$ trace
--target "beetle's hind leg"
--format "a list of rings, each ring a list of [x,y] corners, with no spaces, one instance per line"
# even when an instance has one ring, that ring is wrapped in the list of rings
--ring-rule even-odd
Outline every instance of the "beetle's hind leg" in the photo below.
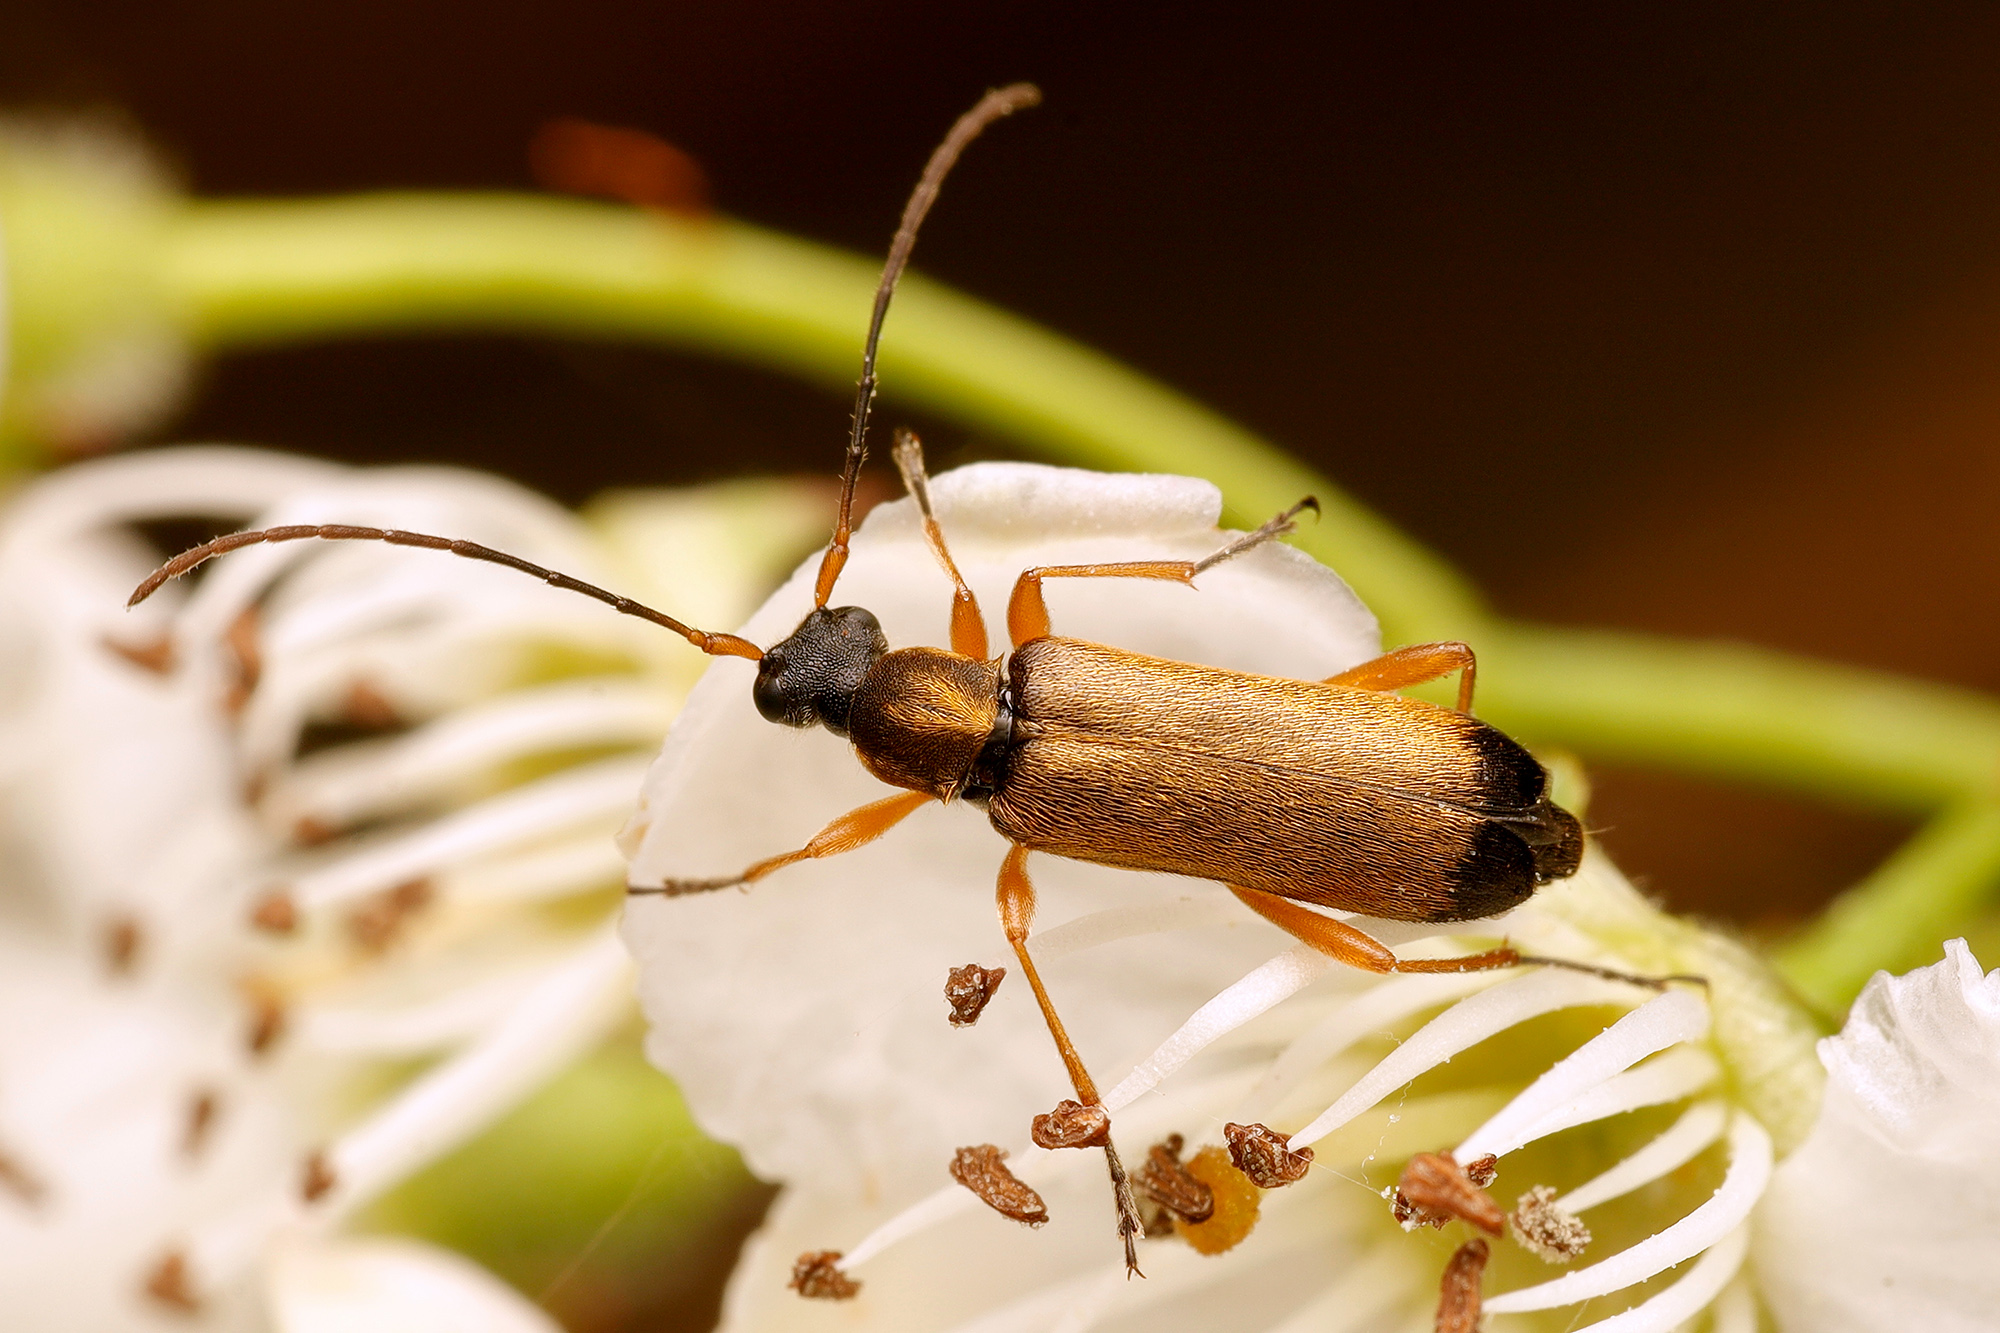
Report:
[[[1197,561],[1140,561],[1029,568],[1018,577],[1009,600],[1008,619],[1010,638],[1014,647],[1052,632],[1041,582],[1056,577],[1131,577],[1169,580],[1191,585],[1196,575],[1293,530],[1297,516],[1308,508],[1318,513],[1318,501],[1310,495],[1255,530],[1242,535],[1211,554]]]
[[[1659,990],[1676,981],[1708,986],[1706,978],[1693,975],[1645,976],[1563,959],[1523,954],[1508,946],[1471,955],[1440,959],[1399,959],[1390,949],[1356,927],[1270,893],[1229,884],[1230,891],[1253,910],[1295,938],[1340,963],[1374,973],[1465,973],[1532,965],[1556,967]]]
[[[1036,906],[1036,893],[1026,871],[1027,847],[1017,844],[1010,848],[998,875],[997,902],[1003,929],[1031,988],[1080,1102],[1086,1107],[1102,1107],[1100,1095],[1052,1003],[1027,947]],[[1107,1131],[1102,1142],[1113,1188],[1119,1235],[1123,1243],[1128,1274],[1137,1274],[1136,1238],[1145,1231],[1125,1168]]]
[[[913,432],[903,429],[897,431],[894,459],[910,495],[918,504],[926,542],[955,587],[950,624],[951,647],[953,652],[982,661],[988,658],[989,642],[983,618],[975,596],[963,578],[950,555],[940,526],[934,514],[920,440]]]
[[[838,855],[856,849],[875,840],[934,797],[930,793],[909,791],[876,801],[852,811],[831,822],[801,849],[759,861],[736,876],[708,879],[670,879],[659,885],[627,885],[628,895],[681,896],[750,884],[777,870],[800,861]]]
[[[1460,672],[1457,711],[1470,715],[1476,675],[1476,657],[1469,645],[1457,640],[1402,647],[1326,679],[1323,683],[1377,691],[1392,691],[1442,678],[1456,671]]]

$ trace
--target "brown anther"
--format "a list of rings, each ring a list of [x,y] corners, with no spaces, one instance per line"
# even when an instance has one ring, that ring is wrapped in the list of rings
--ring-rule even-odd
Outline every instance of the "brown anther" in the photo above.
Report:
[[[219,1094],[211,1088],[199,1088],[190,1098],[184,1125],[181,1148],[183,1155],[191,1159],[199,1156],[207,1144],[220,1108]]]
[[[349,686],[342,700],[340,709],[343,720],[352,726],[367,730],[390,730],[401,725],[402,720],[394,706],[378,688],[366,680],[354,680]]]
[[[850,1277],[838,1267],[842,1251],[803,1252],[795,1262],[788,1287],[807,1299],[848,1300],[856,1296],[862,1286],[861,1282]]]
[[[958,1148],[948,1169],[951,1177],[1003,1215],[1030,1226],[1039,1226],[1049,1220],[1046,1206],[1036,1191],[1014,1176],[1004,1163],[1007,1153],[994,1144]]]
[[[172,671],[175,660],[174,643],[170,635],[162,634],[156,638],[138,643],[126,642],[109,635],[104,635],[100,641],[104,648],[121,658],[151,673],[163,675]]]
[[[953,1027],[965,1027],[973,1025],[994,996],[1006,974],[1006,968],[987,969],[974,962],[964,966],[950,969],[945,987],[945,997],[953,1010],[948,1020]]]
[[[334,824],[313,815],[304,815],[296,820],[291,831],[291,839],[295,845],[306,847],[322,845],[338,835],[339,830]]]
[[[1175,1235],[1177,1223],[1176,1215],[1165,1207],[1144,1196],[1135,1195],[1141,1226],[1139,1234],[1146,1239],[1153,1240],[1170,1238]]]
[[[1295,1183],[1304,1178],[1314,1157],[1312,1148],[1289,1149],[1285,1136],[1260,1123],[1240,1124],[1225,1123],[1224,1134],[1231,1160],[1235,1167],[1261,1188],[1272,1189]]]
[[[128,913],[118,913],[107,920],[102,931],[101,943],[106,967],[115,976],[128,976],[135,970],[144,942],[143,928],[136,917]]]
[[[1482,1304],[1481,1284],[1489,1253],[1485,1240],[1474,1239],[1459,1247],[1445,1266],[1440,1285],[1440,1296],[1435,1325],[1435,1333],[1477,1333]]]
[[[1149,1149],[1148,1160],[1133,1177],[1133,1186],[1139,1194],[1189,1222],[1204,1222],[1215,1212],[1214,1191],[1188,1173],[1179,1158],[1184,1142],[1182,1136],[1176,1134]],[[1148,1234],[1153,1230],[1149,1222]]]
[[[1394,1217],[1407,1231],[1421,1225],[1439,1228],[1455,1217],[1496,1236],[1504,1229],[1505,1217],[1493,1199],[1469,1179],[1467,1173],[1449,1153],[1421,1153],[1413,1156],[1403,1173],[1393,1199]]]
[[[316,1202],[330,1192],[338,1182],[338,1178],[327,1159],[323,1150],[314,1150],[305,1160],[301,1180],[301,1198],[308,1203]]]
[[[230,625],[224,636],[224,644],[231,656],[233,669],[232,678],[225,692],[223,703],[224,711],[232,716],[239,714],[246,705],[255,689],[261,674],[261,652],[258,641],[259,615],[255,605],[245,608]]]
[[[1101,1105],[1087,1105],[1065,1098],[1049,1113],[1035,1116],[1031,1124],[1031,1139],[1036,1146],[1047,1149],[1101,1147],[1109,1141],[1110,1117]]]
[[[1487,1154],[1472,1161],[1464,1166],[1466,1177],[1475,1186],[1482,1189],[1489,1187],[1497,1177],[1497,1157],[1492,1154]]]
[[[179,1313],[191,1315],[199,1312],[201,1304],[194,1292],[190,1281],[186,1256],[180,1250],[169,1250],[148,1273],[143,1284],[143,1292],[155,1302]]]
[[[1551,1187],[1538,1184],[1518,1199],[1516,1208],[1508,1219],[1510,1231],[1521,1246],[1550,1264],[1566,1263],[1582,1254],[1591,1242],[1591,1233],[1583,1222],[1556,1202],[1556,1191]]]
[[[348,915],[347,928],[355,943],[368,953],[382,953],[393,943],[407,921],[430,902],[434,891],[430,880],[418,877],[369,898]]]
[[[15,1195],[22,1202],[31,1205],[38,1204],[46,1195],[46,1185],[22,1163],[12,1156],[0,1151],[0,1187]]]
[[[291,934],[299,925],[299,914],[295,900],[284,888],[275,888],[265,892],[253,904],[248,920],[256,929],[273,934]]]
[[[262,1055],[269,1051],[283,1033],[287,1018],[287,1009],[284,998],[275,985],[263,978],[253,977],[245,980],[242,987],[251,1010],[250,1024],[246,1036],[247,1049],[254,1055]]]

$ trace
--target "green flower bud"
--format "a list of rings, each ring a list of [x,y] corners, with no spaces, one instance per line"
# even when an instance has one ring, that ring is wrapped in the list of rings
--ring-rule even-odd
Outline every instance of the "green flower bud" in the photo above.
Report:
[[[178,403],[189,380],[190,354],[160,281],[162,240],[180,209],[180,197],[166,173],[135,139],[107,122],[48,119],[0,122],[0,307],[6,319],[0,359],[0,474],[65,454],[97,450],[158,420]]]

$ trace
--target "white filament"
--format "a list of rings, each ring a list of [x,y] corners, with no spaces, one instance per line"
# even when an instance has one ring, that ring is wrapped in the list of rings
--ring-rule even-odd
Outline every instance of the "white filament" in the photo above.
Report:
[[[622,756],[572,768],[438,819],[415,832],[343,858],[326,867],[295,879],[293,895],[302,907],[320,907],[364,896],[431,874],[454,861],[528,843],[586,820],[614,817],[628,812],[648,759],[639,756]]]
[[[1749,1214],[1768,1183],[1773,1162],[1771,1138],[1760,1124],[1743,1112],[1734,1116],[1729,1134],[1731,1161],[1724,1179],[1710,1198],[1683,1218],[1608,1259],[1547,1282],[1487,1299],[1484,1308],[1493,1313],[1515,1313],[1567,1305],[1628,1287],[1679,1264],[1734,1232]],[[1701,1301],[1706,1304],[1734,1272],[1734,1263]]]
[[[615,823],[595,828],[588,827],[545,847],[511,852],[503,856],[483,857],[454,867],[439,877],[439,895],[455,902],[492,901],[524,901],[555,897],[623,882],[625,863],[614,842]]]
[[[1726,1287],[1714,1303],[1709,1333],[1758,1333],[1757,1303],[1748,1281],[1741,1277]]]
[[[505,1019],[468,1049],[419,1079],[333,1146],[328,1155],[335,1178],[333,1194],[319,1206],[329,1217],[346,1214],[404,1176],[481,1129],[498,1109],[507,1107],[603,1037],[623,1013],[630,984],[631,963],[612,927],[600,928],[568,962],[518,998]]]
[[[1550,1068],[1500,1112],[1462,1141],[1453,1154],[1464,1163],[1488,1155],[1503,1156],[1530,1140],[1536,1121],[1561,1111],[1568,1103],[1654,1052],[1705,1036],[1710,1022],[1707,1003],[1681,990],[1658,996],[1628,1014]]]
[[[658,689],[626,678],[574,680],[511,694],[453,712],[382,744],[329,751],[303,759],[266,797],[266,806],[283,806],[294,818],[310,815],[336,827],[435,796],[512,758],[553,749],[656,742],[666,729],[671,710]]]
[[[1719,1293],[1736,1277],[1746,1255],[1749,1241],[1749,1227],[1740,1225],[1710,1248],[1686,1275],[1671,1286],[1629,1310],[1578,1329],[1579,1333],[1668,1333],[1715,1301]],[[1710,1333],[1720,1332],[1720,1316]],[[1485,1308],[1492,1311],[1494,1302],[1488,1301]]]
[[[1103,1099],[1106,1109],[1115,1113],[1183,1066],[1209,1044],[1279,1004],[1319,978],[1333,964],[1331,959],[1302,943],[1274,957],[1208,1001],[1150,1055],[1142,1061]]]
[[[1686,1111],[1675,1124],[1618,1164],[1560,1198],[1563,1207],[1575,1214],[1609,1201],[1660,1178],[1695,1157],[1724,1134],[1729,1120],[1726,1108],[1721,1101],[1703,1101]]]
[[[1460,1002],[1417,1031],[1288,1142],[1294,1150],[1317,1141],[1375,1105],[1390,1092],[1460,1052],[1497,1033],[1542,1014],[1585,1004],[1615,1002],[1629,994],[1628,988],[1586,974],[1549,970],[1532,973],[1493,987]]]
[[[1721,1076],[1721,1064],[1705,1049],[1698,1046],[1678,1046],[1639,1066],[1612,1077],[1538,1119],[1521,1134],[1521,1146],[1562,1131],[1644,1107],[1682,1100],[1710,1085]]]
[[[1297,1084],[1359,1040],[1380,1032],[1410,1015],[1493,985],[1499,973],[1428,973],[1391,977],[1340,1005],[1310,1029],[1295,1039],[1277,1056],[1247,1097],[1240,1118],[1261,1119]]]

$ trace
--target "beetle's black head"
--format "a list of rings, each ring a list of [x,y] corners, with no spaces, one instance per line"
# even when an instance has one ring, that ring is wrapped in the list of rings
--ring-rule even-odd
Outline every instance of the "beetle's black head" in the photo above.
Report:
[[[857,606],[812,611],[789,637],[767,650],[761,658],[752,697],[760,714],[769,721],[797,727],[820,724],[837,735],[845,736],[852,699],[873,664],[887,652],[887,642],[876,616]]]

